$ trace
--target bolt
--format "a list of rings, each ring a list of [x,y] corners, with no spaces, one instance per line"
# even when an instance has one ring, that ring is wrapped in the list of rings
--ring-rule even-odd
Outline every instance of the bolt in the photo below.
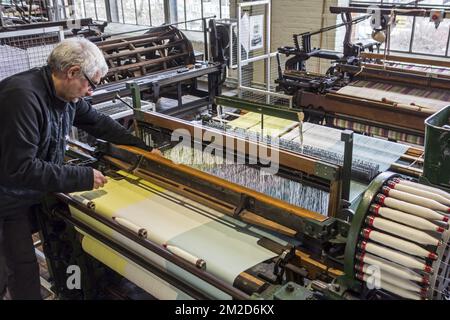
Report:
[[[286,291],[291,292],[293,292],[295,288],[294,287],[292,284],[288,284],[286,287]]]

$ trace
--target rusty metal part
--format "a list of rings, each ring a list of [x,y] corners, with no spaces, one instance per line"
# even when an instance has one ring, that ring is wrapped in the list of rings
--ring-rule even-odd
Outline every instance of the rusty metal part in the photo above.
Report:
[[[103,52],[109,68],[109,70],[105,78],[106,82],[111,82],[145,75],[149,73],[165,70],[176,67],[191,65],[195,63],[194,51],[191,43],[182,32],[173,26],[161,26],[163,27],[153,28],[145,34],[136,36],[109,40],[97,43],[97,45]]]

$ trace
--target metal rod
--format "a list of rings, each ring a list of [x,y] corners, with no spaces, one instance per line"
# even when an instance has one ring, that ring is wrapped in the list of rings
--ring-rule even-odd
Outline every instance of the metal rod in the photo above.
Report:
[[[97,5],[96,0],[94,0],[94,8],[96,20],[98,20],[98,16]]]
[[[238,84],[238,88],[241,88],[242,84],[242,61],[241,56],[242,54],[240,34],[241,32],[241,4],[240,2],[236,8],[237,12],[236,11],[237,21],[237,28],[238,32],[237,41],[237,50],[238,48],[237,57],[238,72],[237,76]],[[242,98],[242,91],[238,89],[238,94],[239,98]],[[232,39],[232,37],[229,38]]]
[[[135,19],[135,23],[136,25],[140,24],[138,22],[138,16],[137,7],[136,0],[134,0],[133,3],[134,3]]]
[[[206,22],[206,18],[202,18],[203,29],[204,37],[204,61],[208,61],[209,57],[208,50],[208,41],[207,37],[208,31],[208,27]],[[203,7],[203,3],[202,1],[202,5]],[[203,17],[203,14],[202,15]]]
[[[186,5],[186,0],[184,0],[184,21],[186,31],[187,29],[187,20],[186,22],[187,18],[187,14]]]
[[[341,141],[344,141],[345,144],[344,149],[343,172],[342,183],[342,199],[349,201],[350,199],[350,188],[352,168],[353,144],[353,131],[349,130],[344,130],[341,134]]]
[[[122,23],[125,23],[124,13],[123,2],[125,0],[120,0],[121,2],[122,16]]]
[[[152,16],[151,1],[153,0],[146,0],[148,1],[149,15],[149,25],[152,26]]]

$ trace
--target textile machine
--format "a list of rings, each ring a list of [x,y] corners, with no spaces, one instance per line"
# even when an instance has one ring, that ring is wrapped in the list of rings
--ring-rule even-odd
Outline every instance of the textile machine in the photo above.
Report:
[[[197,60],[191,41],[178,29],[173,25],[168,25],[152,28],[144,34],[128,37],[99,41],[95,43],[103,51],[109,68],[108,74],[103,78],[102,84],[90,99],[93,105],[102,103],[101,108],[107,111],[106,105],[110,105],[110,109],[117,109],[121,112],[137,107],[123,101],[122,97],[131,96],[134,90],[140,91],[146,101],[150,101],[153,109],[159,112],[172,115],[179,115],[185,112],[197,112],[202,108],[213,105],[215,95],[221,94],[221,86],[224,81],[225,73],[225,59],[223,55],[223,49],[220,45],[220,36],[216,31],[216,21],[212,18],[209,22],[209,28],[205,28],[205,52],[210,52],[210,55],[205,54],[205,60]],[[206,85],[202,87],[198,80],[204,77]],[[166,104],[161,102],[166,100]]]
[[[216,30],[216,21],[212,18],[209,22],[209,28],[205,28],[205,53],[204,59],[209,57],[209,61],[197,60],[191,41],[178,29],[173,25],[168,25],[152,28],[144,34],[112,39],[104,39],[95,43],[102,50],[109,68],[107,75],[102,79],[102,83],[91,97],[87,98],[98,111],[115,119],[127,128],[133,124],[133,108],[141,108],[180,117],[186,114],[199,113],[207,109],[215,113],[214,97],[221,93],[221,88],[225,78],[226,61],[223,54],[220,37]],[[73,137],[84,142],[90,142],[93,138],[80,131]],[[138,90],[146,102],[137,104],[132,97]],[[202,19],[205,25],[206,19]]]
[[[426,119],[425,157],[422,170],[414,175],[396,170],[395,164],[409,149],[401,144],[357,135],[350,132],[326,133],[316,131],[315,125],[298,122],[297,113],[287,109],[284,119],[270,115],[277,110],[249,104],[242,108],[260,113],[230,114],[228,119],[215,117],[190,121],[136,108],[134,112],[138,134],[149,144],[161,148],[164,158],[136,148],[100,143],[94,148],[73,142],[68,153],[68,162],[74,165],[91,165],[105,173],[110,181],[102,189],[68,194],[58,194],[46,201],[39,216],[44,248],[56,293],[66,298],[96,298],[106,285],[125,278],[157,299],[449,299],[449,239],[448,220],[450,211],[449,106]],[[72,265],[80,266],[82,278],[80,289],[67,289],[67,268]],[[393,155],[384,164],[375,157],[383,150]],[[336,140],[327,145],[313,144],[324,134],[322,141]],[[223,96],[215,101],[224,105]],[[139,93],[133,98],[139,102]]]
[[[390,32],[397,16],[432,17],[436,10],[418,7],[386,5],[354,19],[352,15],[367,13],[373,9],[362,6],[348,7],[329,7],[332,13],[341,14],[343,23],[316,31],[294,35],[294,47],[279,48],[279,52],[288,56],[284,70],[279,65],[279,76],[277,81],[277,89],[294,96],[294,107],[304,110],[307,121],[326,124],[333,127],[350,129],[354,131],[419,145],[424,145],[425,119],[447,105],[449,100],[449,70],[450,64],[446,59],[415,58],[392,54],[389,49],[390,43]],[[311,36],[344,26],[346,29],[342,53],[318,48],[311,48]],[[352,43],[351,39],[354,25],[370,18],[372,25],[376,15],[380,17],[378,25],[373,25],[374,31],[373,38],[377,40],[364,43]],[[317,74],[306,71],[306,62],[312,57],[332,60],[331,66],[325,74]],[[443,9],[442,19],[448,18],[448,12]]]

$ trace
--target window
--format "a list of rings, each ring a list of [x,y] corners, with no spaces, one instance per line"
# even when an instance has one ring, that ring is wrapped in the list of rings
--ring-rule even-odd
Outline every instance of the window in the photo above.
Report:
[[[229,18],[230,6],[230,0],[175,0],[177,11],[176,9],[177,15],[173,20],[179,22],[188,21],[196,19],[200,19],[204,17],[216,16],[216,18]],[[178,28],[187,30],[202,31],[202,20],[197,20],[199,21],[188,22],[178,25]]]
[[[443,56],[447,55],[448,38],[449,34],[450,21],[446,19],[440,23],[439,27],[436,29],[433,22],[432,24],[428,18],[420,17],[415,17],[415,27],[414,38],[412,43],[412,47],[411,51],[413,52]]]
[[[390,47],[391,51],[403,52],[415,54],[431,55],[436,56],[449,57],[450,19],[444,19],[440,24],[438,28],[427,18],[423,17],[397,16],[397,23],[395,27],[391,32],[391,41]],[[350,5],[355,4],[374,5],[391,4],[416,6],[435,8],[450,9],[450,0],[426,0],[420,1],[416,4],[409,0],[351,0]],[[370,38],[371,31],[369,23],[366,21],[355,26],[355,31],[353,34],[353,41],[357,42],[366,39]]]
[[[148,26],[157,26],[165,23],[165,2],[177,8],[173,11],[175,16],[170,19],[174,22],[182,22],[177,27],[181,29],[187,30],[202,31],[202,20],[187,22],[186,21],[200,19],[204,17],[216,16],[216,18],[229,18],[230,4],[230,0],[74,0],[75,18],[82,18],[91,17],[95,20],[108,21],[108,14],[105,3],[108,1],[110,9],[110,21],[115,22]]]
[[[413,17],[405,16],[398,16],[397,19],[397,23],[395,28],[391,31],[391,35],[390,46],[391,50],[405,51],[409,51],[410,46],[411,42],[412,32],[411,32],[413,25]]]
[[[106,21],[107,19],[105,0],[74,0],[72,7],[74,11],[72,13],[74,18],[88,18],[90,17],[94,19],[92,20]],[[70,15],[70,8],[68,11],[69,14],[66,16],[69,17]]]
[[[75,15],[76,18],[82,18],[91,17],[95,20],[108,21],[108,16],[105,2],[109,1],[110,9],[111,22],[151,26],[156,26],[165,23],[164,0],[76,0],[74,1]]]

